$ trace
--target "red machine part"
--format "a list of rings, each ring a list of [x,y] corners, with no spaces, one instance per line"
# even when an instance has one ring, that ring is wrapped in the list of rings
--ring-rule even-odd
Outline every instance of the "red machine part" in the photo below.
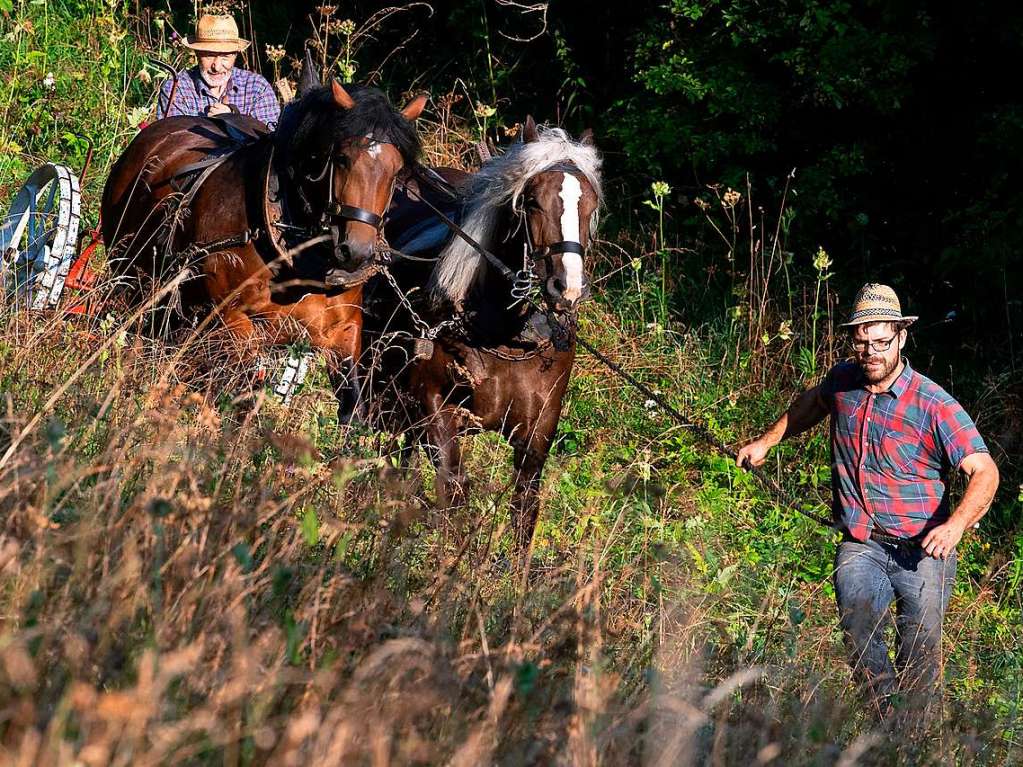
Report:
[[[88,237],[88,242],[72,263],[65,281],[65,290],[70,291],[68,295],[68,304],[64,310],[65,314],[75,314],[89,316],[96,316],[99,310],[99,302],[91,295],[97,280],[97,274],[89,268],[89,262],[97,246],[103,243],[98,222],[97,227],[89,231],[82,239],[80,243]]]

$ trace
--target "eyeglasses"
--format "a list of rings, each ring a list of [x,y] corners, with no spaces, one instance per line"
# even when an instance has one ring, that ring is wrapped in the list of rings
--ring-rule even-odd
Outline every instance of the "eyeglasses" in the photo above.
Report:
[[[886,339],[877,339],[869,341],[858,341],[850,339],[849,343],[852,349],[859,353],[866,352],[869,345],[870,350],[876,352],[883,352],[889,350],[894,340],[898,337],[899,333],[897,333],[891,337]]]

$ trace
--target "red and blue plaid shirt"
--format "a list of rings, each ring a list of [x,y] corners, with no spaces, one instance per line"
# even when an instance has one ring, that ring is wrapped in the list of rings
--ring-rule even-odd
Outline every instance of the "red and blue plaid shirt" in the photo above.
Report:
[[[865,542],[873,527],[891,535],[911,538],[947,520],[951,511],[945,483],[951,468],[957,468],[967,455],[988,450],[971,418],[953,397],[931,380],[913,370],[907,361],[903,371],[886,393],[869,393],[861,368],[854,362],[842,362],[831,369],[820,386],[821,397],[831,414],[833,514],[852,536]]]
[[[269,82],[257,73],[243,69],[233,68],[222,101],[228,105],[236,107],[241,114],[251,116],[272,128],[276,126],[281,110],[279,102]],[[205,115],[208,107],[218,101],[211,93],[200,75],[198,65],[190,69],[179,72],[177,76],[178,86],[174,96],[174,101],[168,112],[167,105],[173,83],[170,78],[161,85],[158,113],[159,117],[183,115],[194,116]]]

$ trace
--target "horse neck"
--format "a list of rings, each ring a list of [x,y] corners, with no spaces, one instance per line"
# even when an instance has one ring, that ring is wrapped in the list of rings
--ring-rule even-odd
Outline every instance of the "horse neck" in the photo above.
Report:
[[[489,320],[496,325],[491,329],[496,336],[514,336],[521,331],[523,319],[526,313],[520,303],[510,309],[506,308],[513,302],[510,283],[500,272],[488,264],[480,290],[472,308],[487,314]],[[501,212],[488,249],[515,273],[523,268],[523,250],[526,239],[524,223],[520,223],[512,211],[510,205],[506,205]]]
[[[323,211],[323,205],[317,205],[316,199],[311,199],[304,193],[297,177],[300,172],[293,162],[290,151],[287,146],[276,145],[275,149],[273,163],[280,184],[289,223],[300,226],[309,227],[315,226],[319,221]],[[325,190],[327,182],[323,181]]]

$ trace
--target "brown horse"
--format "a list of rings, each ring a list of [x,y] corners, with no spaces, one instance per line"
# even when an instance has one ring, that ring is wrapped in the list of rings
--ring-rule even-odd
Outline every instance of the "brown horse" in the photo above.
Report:
[[[112,269],[128,302],[138,305],[166,278],[189,269],[171,309],[164,305],[159,314],[161,326],[194,324],[203,314],[214,310],[234,337],[253,340],[258,326],[272,341],[285,344],[305,340],[324,353],[343,419],[362,414],[357,368],[352,362],[361,353],[362,285],[373,269],[384,211],[388,207],[397,173],[418,156],[419,141],[412,123],[422,111],[426,96],[420,96],[398,113],[379,90],[362,86],[322,85],[308,61],[297,101],[288,105],[274,134],[250,117],[177,117],[161,120],[141,131],[115,164],[104,188],[101,217]]]
[[[386,230],[389,242],[399,251],[422,258],[438,257],[434,265],[421,260],[400,260],[391,270],[407,298],[398,302],[386,282],[375,283],[366,331],[368,344],[392,330],[397,338],[420,339],[403,346],[391,343],[381,356],[379,380],[373,381],[385,419],[408,430],[411,443],[426,438],[437,467],[436,496],[441,508],[461,504],[467,495],[457,438],[465,432],[483,429],[501,432],[514,448],[515,484],[511,513],[520,550],[530,545],[538,514],[541,476],[561,414],[562,402],[574,360],[574,311],[588,291],[582,260],[595,225],[601,200],[600,159],[588,130],[577,143],[557,128],[538,129],[530,117],[523,130],[523,140],[470,175],[448,169],[436,171],[459,192],[448,198],[421,175],[396,194]],[[453,235],[420,199],[424,198],[459,221],[464,232],[503,264],[492,264],[465,240]],[[546,307],[514,298],[509,276],[519,271],[518,295],[532,285]]]

